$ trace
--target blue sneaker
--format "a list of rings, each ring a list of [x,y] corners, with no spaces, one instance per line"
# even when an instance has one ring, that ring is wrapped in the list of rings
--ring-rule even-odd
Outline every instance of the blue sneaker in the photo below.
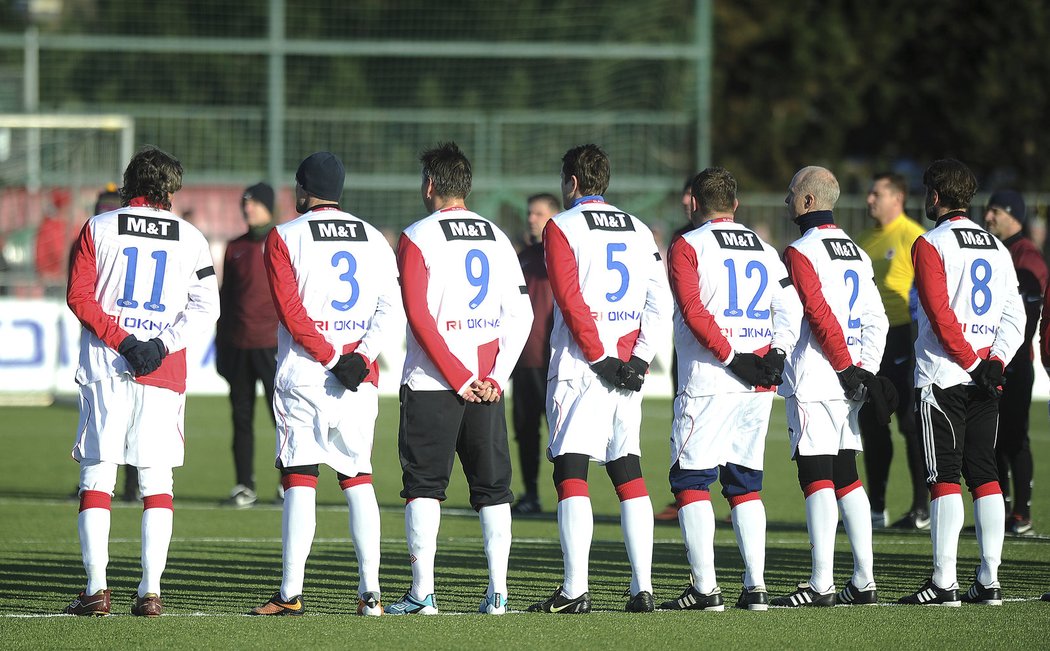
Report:
[[[494,593],[484,598],[479,607],[479,613],[484,614],[497,615],[501,615],[506,613],[508,602],[507,598],[503,595],[499,593]]]
[[[412,597],[410,593],[406,593],[400,600],[388,605],[384,608],[384,612],[389,615],[404,615],[411,614],[430,615],[439,613],[433,593],[432,593],[422,600],[418,600]]]

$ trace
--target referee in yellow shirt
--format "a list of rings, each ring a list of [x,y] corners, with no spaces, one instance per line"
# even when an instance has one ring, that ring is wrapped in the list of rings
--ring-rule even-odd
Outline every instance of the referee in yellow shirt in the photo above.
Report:
[[[914,272],[911,256],[912,244],[926,230],[904,214],[904,205],[907,194],[907,182],[902,175],[894,173],[875,174],[867,199],[868,212],[875,224],[859,236],[856,241],[870,256],[878,286],[890,325],[879,375],[889,378],[896,389],[900,400],[896,415],[898,427],[906,443],[908,464],[912,485],[912,502],[910,510],[890,526],[907,529],[928,529],[930,525],[925,465],[914,410],[914,377],[913,320],[909,306],[919,309],[916,301],[908,300],[913,289]],[[878,423],[870,407],[866,405],[859,413],[873,529],[887,527],[886,491],[893,450],[890,427]]]

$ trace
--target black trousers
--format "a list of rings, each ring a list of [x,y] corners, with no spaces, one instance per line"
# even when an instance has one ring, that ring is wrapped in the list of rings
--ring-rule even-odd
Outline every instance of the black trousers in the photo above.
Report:
[[[1029,519],[1032,493],[1033,461],[1029,440],[1029,416],[1034,375],[1034,369],[1031,361],[1023,360],[1007,367],[1005,373],[1006,381],[1000,403],[999,425],[996,446],[996,459],[1001,487],[1008,504],[1012,504],[1013,513]]]
[[[899,396],[899,404],[895,414],[898,427],[905,442],[908,466],[912,487],[912,509],[927,509],[928,497],[922,447],[915,415],[914,390],[914,371],[915,361],[911,323],[889,328],[884,354],[878,375],[886,377],[892,382]],[[879,424],[870,405],[865,404],[858,415],[864,449],[863,459],[867,478],[868,492],[872,511],[883,511],[886,507],[886,494],[891,463],[893,456],[893,443],[890,426]]]
[[[254,418],[257,382],[262,382],[272,423],[274,422],[273,403],[277,348],[245,349],[226,347],[222,352],[221,370],[230,387],[229,398],[232,412],[233,428],[233,442],[232,446],[237,483],[255,490],[254,471]]]
[[[516,439],[518,446],[521,473],[526,496],[538,497],[538,476],[540,460],[541,436],[541,424],[546,422],[546,410],[547,368],[516,368],[512,375],[513,391],[513,400],[512,415]]]
[[[960,483],[960,477],[964,478],[970,491],[986,483],[999,481],[995,459],[995,446],[1000,400],[987,397],[983,390],[971,385],[957,385],[948,388],[932,387],[932,402],[923,402],[920,398],[921,390],[915,390],[924,447],[928,483]]]

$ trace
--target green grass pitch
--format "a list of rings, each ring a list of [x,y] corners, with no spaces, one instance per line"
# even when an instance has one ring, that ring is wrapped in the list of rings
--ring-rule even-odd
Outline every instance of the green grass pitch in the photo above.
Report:
[[[278,482],[272,466],[273,434],[259,405],[256,463],[260,505],[240,512],[218,506],[233,484],[230,419],[226,399],[194,397],[187,403],[187,465],[175,471],[176,524],[163,585],[167,616],[147,621],[127,615],[139,575],[140,506],[114,500],[109,573],[115,616],[99,620],[55,616],[84,585],[76,527],[77,465],[68,458],[77,417],[75,406],[0,409],[0,648],[231,648],[296,647],[541,648],[880,648],[902,646],[933,648],[1045,648],[1050,634],[1050,605],[1037,597],[1050,589],[1050,537],[1006,538],[1001,576],[1006,603],[1003,607],[909,608],[890,606],[748,612],[623,614],[629,575],[614,492],[603,470],[592,465],[590,485],[596,518],[590,582],[596,612],[583,617],[513,613],[499,618],[474,615],[487,581],[478,520],[467,504],[467,492],[458,466],[443,513],[437,561],[437,597],[442,617],[355,618],[357,575],[345,506],[331,470],[322,469],[316,538],[307,568],[305,593],[308,615],[300,618],[248,618],[242,613],[264,601],[280,585],[280,509],[270,503]],[[764,500],[768,515],[766,580],[771,595],[784,594],[809,575],[809,552],[802,499],[788,455],[782,402],[777,401],[767,443]],[[510,572],[510,606],[516,612],[545,597],[561,582],[561,559],[549,465],[542,466],[541,492],[547,516],[515,519]],[[397,405],[394,399],[382,400],[374,453],[375,484],[382,511],[383,557],[380,577],[386,602],[400,597],[410,583],[396,447]],[[880,599],[888,605],[929,576],[931,547],[928,533],[876,532],[874,544]],[[656,511],[671,499],[666,480],[671,405],[668,400],[646,400],[642,437],[643,467]],[[687,583],[688,569],[678,526],[657,525],[653,570],[657,601],[679,595]],[[1045,403],[1039,402],[1032,409],[1032,443],[1036,461],[1035,530],[1050,533],[1050,432]],[[716,534],[716,564],[728,604],[736,601],[742,567],[731,529],[721,525]],[[901,438],[895,434],[895,459],[889,501],[891,518],[905,511],[909,495]],[[964,590],[978,558],[974,534],[962,534],[958,574]],[[848,579],[852,562],[845,536],[839,531],[835,575],[839,587]],[[729,513],[724,499],[714,498],[716,517]]]

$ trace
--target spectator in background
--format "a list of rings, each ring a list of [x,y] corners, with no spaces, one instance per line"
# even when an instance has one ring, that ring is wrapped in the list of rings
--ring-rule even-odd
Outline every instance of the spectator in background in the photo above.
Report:
[[[998,433],[995,446],[998,474],[1007,510],[1006,532],[1019,535],[1032,533],[1030,504],[1032,495],[1033,461],[1029,443],[1029,414],[1034,380],[1033,351],[1032,342],[1039,323],[1039,313],[1047,287],[1048,268],[1040,252],[1025,234],[1027,219],[1025,203],[1021,195],[1013,190],[999,190],[989,198],[984,217],[988,231],[1001,240],[1011,254],[1026,315],[1024,342],[1005,369],[1005,379],[999,409]]]
[[[275,197],[273,187],[261,182],[247,188],[242,196],[241,211],[248,228],[245,234],[230,242],[225,253],[220,300],[221,311],[216,330],[216,370],[230,385],[229,395],[233,418],[233,448],[236,482],[226,503],[237,508],[251,507],[257,499],[254,475],[254,433],[253,424],[257,383],[262,382],[267,399],[267,407],[273,422],[273,401],[277,347],[277,316],[271,296],[263,261],[264,243],[275,224],[273,212]]]
[[[68,211],[69,201],[69,192],[64,190],[53,190],[50,197],[52,208],[42,220],[38,228],[34,245],[34,256],[36,271],[44,287],[45,295],[60,296],[62,291],[68,268],[68,255],[72,241],[69,221],[64,214]]]
[[[533,324],[524,348],[511,377],[514,394],[512,413],[516,439],[518,443],[520,466],[525,491],[522,496],[512,508],[514,514],[540,513],[542,509],[537,486],[539,463],[541,421],[545,420],[546,406],[547,375],[550,356],[550,337],[553,324],[553,299],[544,259],[543,240],[543,229],[549,219],[560,211],[560,201],[552,194],[544,193],[528,197],[526,244],[518,256],[534,314]]]
[[[899,398],[896,414],[897,425],[905,441],[908,467],[912,486],[912,500],[910,510],[890,526],[905,529],[928,529],[930,523],[925,469],[914,409],[914,327],[910,303],[914,272],[911,256],[912,245],[925,229],[903,212],[908,191],[906,178],[897,173],[880,173],[875,175],[867,197],[868,212],[875,224],[857,238],[857,242],[871,258],[875,279],[889,322],[886,345],[878,374],[892,382]],[[869,403],[860,410],[859,420],[864,450],[863,456],[868,484],[873,529],[886,528],[888,521],[886,497],[890,466],[894,454],[890,425],[879,423]]]

